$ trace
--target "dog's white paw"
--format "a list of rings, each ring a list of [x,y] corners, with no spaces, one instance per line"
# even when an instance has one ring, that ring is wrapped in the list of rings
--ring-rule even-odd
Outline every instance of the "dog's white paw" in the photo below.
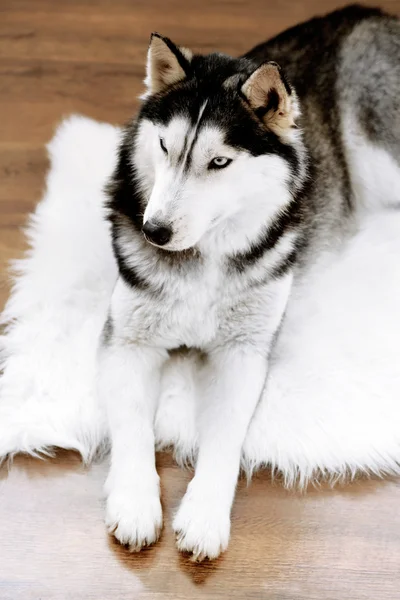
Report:
[[[201,497],[191,494],[189,490],[183,499],[173,522],[173,528],[176,534],[177,544],[178,549],[183,552],[188,552],[192,554],[193,560],[198,561],[204,560],[205,558],[214,559],[227,549],[230,533],[230,517],[229,510],[217,508],[215,503],[208,501]]]
[[[136,494],[119,491],[111,491],[107,499],[106,520],[106,525],[108,529],[119,541],[122,545],[127,545],[132,552],[140,551],[143,547],[148,546],[154,543],[158,540],[162,527],[162,511],[159,494]]]

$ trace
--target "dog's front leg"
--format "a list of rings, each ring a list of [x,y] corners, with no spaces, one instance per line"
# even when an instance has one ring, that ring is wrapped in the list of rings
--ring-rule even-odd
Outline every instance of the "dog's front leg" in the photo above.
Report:
[[[111,437],[111,464],[105,487],[107,496],[106,521],[108,528],[122,544],[127,544],[132,551],[138,551],[144,546],[154,543],[158,538],[162,525],[162,512],[160,500],[159,479],[155,465],[155,455],[153,426],[156,403],[159,393],[159,382],[162,365],[168,354],[162,349],[139,343],[130,335],[129,318],[129,303],[125,304],[121,296],[121,286],[117,286],[115,297],[110,310],[109,324],[106,326],[99,354],[98,367],[98,389],[101,401],[105,404]]]
[[[173,524],[177,537],[178,549],[193,553],[194,559],[201,560],[206,557],[215,558],[227,548],[230,531],[230,513],[240,466],[241,449],[249,423],[262,391],[267,371],[267,357],[250,348],[233,347],[212,354],[206,367],[207,389],[203,391],[199,419],[199,450],[195,475],[189,486]]]

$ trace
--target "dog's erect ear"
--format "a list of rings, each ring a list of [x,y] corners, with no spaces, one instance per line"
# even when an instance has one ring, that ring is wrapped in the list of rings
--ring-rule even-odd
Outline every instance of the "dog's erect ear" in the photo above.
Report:
[[[145,82],[147,86],[149,95],[155,93],[162,91],[169,86],[173,85],[186,78],[188,74],[192,57],[192,52],[185,48],[178,47],[167,38],[153,32],[151,36],[147,60],[147,73]]]
[[[263,122],[266,127],[278,135],[285,136],[296,127],[295,120],[300,113],[297,98],[295,92],[290,87],[281,71],[280,67],[275,62],[267,62],[258,67],[248,78],[242,86],[241,91],[256,114]]]

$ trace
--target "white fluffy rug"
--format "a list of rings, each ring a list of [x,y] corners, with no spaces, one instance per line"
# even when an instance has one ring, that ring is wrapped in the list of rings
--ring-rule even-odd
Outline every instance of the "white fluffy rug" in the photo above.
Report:
[[[274,352],[271,369],[265,392],[249,429],[243,452],[243,466],[253,468],[267,465],[283,473],[288,484],[298,481],[303,484],[320,474],[334,478],[360,471],[379,473],[400,472],[400,211],[387,211],[365,216],[357,235],[338,256],[324,256],[305,289],[296,288]],[[107,429],[94,395],[96,347],[117,273],[111,249],[108,226],[103,219],[103,186],[115,163],[119,129],[80,117],[73,117],[62,124],[49,147],[51,166],[45,195],[31,219],[28,234],[32,250],[16,264],[14,289],[2,317],[7,329],[1,339],[3,375],[0,380],[0,457],[20,452],[37,453],[55,446],[77,449],[88,460],[107,437]],[[175,444],[181,460],[194,449],[196,436],[195,404],[189,392],[187,401],[175,393],[179,382],[171,382],[162,397],[156,420],[156,432],[160,446]]]

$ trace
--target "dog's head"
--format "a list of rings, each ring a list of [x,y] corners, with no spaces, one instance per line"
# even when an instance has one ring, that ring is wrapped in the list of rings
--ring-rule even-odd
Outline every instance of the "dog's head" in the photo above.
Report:
[[[133,219],[149,242],[173,252],[203,245],[219,232],[226,237],[234,234],[236,228],[249,228],[249,239],[255,226],[273,217],[289,202],[301,178],[302,143],[296,123],[299,111],[296,95],[277,64],[271,62],[255,65],[245,58],[235,59],[221,54],[195,55],[185,48],[179,48],[167,38],[153,33],[148,53],[146,85],[147,89],[138,118],[125,136],[124,151],[131,168],[126,170],[126,177],[134,177],[140,191],[137,203],[132,201]]]

